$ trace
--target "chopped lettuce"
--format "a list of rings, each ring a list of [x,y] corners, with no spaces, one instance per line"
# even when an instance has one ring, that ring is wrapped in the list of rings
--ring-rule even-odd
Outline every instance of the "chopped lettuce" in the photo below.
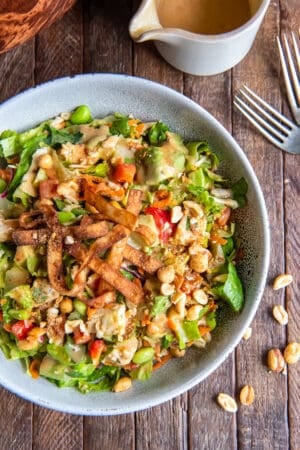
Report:
[[[239,312],[242,308],[244,303],[244,297],[242,284],[238,275],[235,267],[233,263],[229,261],[228,268],[228,275],[225,283],[214,288],[213,291],[214,293],[224,300],[228,302],[231,307],[235,312]]]

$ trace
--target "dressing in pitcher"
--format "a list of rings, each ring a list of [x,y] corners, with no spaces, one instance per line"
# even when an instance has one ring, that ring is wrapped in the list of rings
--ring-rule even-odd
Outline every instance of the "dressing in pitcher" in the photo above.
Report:
[[[157,0],[157,11],[160,22],[163,27],[183,29],[194,33],[205,34],[218,34],[227,32],[237,28],[248,21],[251,15],[249,0],[161,0]]]

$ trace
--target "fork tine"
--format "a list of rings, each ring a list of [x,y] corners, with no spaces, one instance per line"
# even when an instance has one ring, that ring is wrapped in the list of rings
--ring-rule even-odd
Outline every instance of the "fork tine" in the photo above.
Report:
[[[296,38],[294,32],[292,32],[292,38],[294,49],[296,59],[298,67],[298,70],[300,74],[300,52],[297,43]],[[299,30],[299,39],[300,37],[300,28]]]
[[[273,142],[273,144],[278,145],[278,142],[282,144],[284,140],[287,136],[283,135],[274,128],[263,118],[252,109],[244,100],[237,96],[235,100],[235,105],[247,118],[265,137]]]
[[[278,147],[282,148],[282,143],[283,145],[282,138],[281,140],[275,139],[275,137],[271,135],[268,131],[255,120],[252,116],[257,116],[257,114],[252,111],[245,102],[238,97],[236,96],[234,103],[234,104],[241,113],[249,120],[252,125],[260,131],[262,135],[266,138],[273,144]]]
[[[261,112],[262,115],[266,118],[278,128],[286,134],[288,134],[290,130],[294,128],[294,124],[287,118],[270,105],[245,85],[243,86],[244,90],[240,88],[240,93],[257,109]],[[263,108],[259,105],[263,105]]]
[[[299,107],[300,105],[300,90],[298,78],[295,66],[290,48],[286,35],[284,35],[284,41],[287,52],[288,60],[289,65],[292,78],[293,86],[294,90],[298,103]],[[293,38],[294,54],[298,56],[299,51],[297,47],[297,44],[296,39],[293,33],[292,34]]]

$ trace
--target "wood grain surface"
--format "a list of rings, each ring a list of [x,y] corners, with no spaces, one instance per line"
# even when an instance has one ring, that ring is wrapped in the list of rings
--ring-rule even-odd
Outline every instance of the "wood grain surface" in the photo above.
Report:
[[[7,450],[188,450],[300,450],[300,363],[289,367],[287,376],[267,372],[266,354],[270,347],[284,348],[287,342],[294,340],[300,341],[300,273],[299,269],[300,253],[300,156],[284,154],[263,139],[232,106],[233,95],[245,83],[290,117],[275,41],[276,35],[282,31],[298,30],[300,22],[299,0],[272,0],[265,19],[251,50],[244,60],[232,70],[213,77],[194,77],[177,71],[162,60],[152,43],[134,44],[128,34],[128,23],[140,1],[120,0],[78,0],[74,6],[58,21],[23,44],[0,56],[0,102],[34,85],[60,76],[91,72],[107,72],[131,74],[157,81],[185,94],[204,107],[219,120],[241,145],[254,168],[263,189],[269,215],[272,238],[271,261],[267,284],[261,304],[252,325],[252,337],[247,341],[242,341],[237,348],[216,371],[200,384],[178,398],[148,410],[114,417],[83,417],[60,413],[34,405],[0,388],[0,449]],[[216,402],[216,396],[221,391],[237,396],[243,384],[251,384],[255,390],[256,398],[252,406],[239,406],[238,413],[233,415],[222,411]],[[273,292],[272,281],[275,276],[286,271],[294,275],[294,283],[285,290]],[[1,1],[0,16],[9,6],[12,12],[25,14],[37,1],[22,2],[12,1]],[[271,311],[274,304],[286,305],[289,313],[288,327],[281,327],[272,317]],[[3,30],[0,26],[0,42]]]

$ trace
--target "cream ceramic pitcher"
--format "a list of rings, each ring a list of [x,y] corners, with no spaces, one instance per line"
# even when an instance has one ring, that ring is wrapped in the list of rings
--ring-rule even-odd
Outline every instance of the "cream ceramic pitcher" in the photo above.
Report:
[[[182,28],[166,27],[162,26],[158,7],[160,0],[143,0],[138,10],[131,20],[129,26],[129,32],[132,39],[139,43],[153,39],[159,52],[167,62],[176,68],[184,72],[194,75],[212,75],[224,72],[237,64],[246,56],[252,45],[263,19],[269,4],[271,0],[249,0],[249,19],[238,27],[230,31],[218,34],[203,34],[192,32]],[[176,14],[176,1],[173,2],[174,8],[172,15]],[[192,7],[196,0],[185,3]],[[193,9],[189,13],[194,14]],[[168,0],[170,3],[174,0]]]

